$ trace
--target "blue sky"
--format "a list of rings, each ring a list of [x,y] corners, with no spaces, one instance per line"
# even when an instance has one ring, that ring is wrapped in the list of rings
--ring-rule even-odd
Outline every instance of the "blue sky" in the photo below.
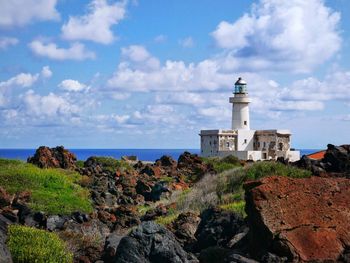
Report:
[[[0,0],[0,148],[33,148],[43,145],[63,145],[69,148],[199,148],[199,129],[231,128],[231,108],[227,98],[232,94],[234,81],[241,75],[248,83],[248,91],[253,100],[251,108],[251,129],[290,129],[293,133],[293,147],[323,149],[327,143],[344,144],[350,142],[350,2],[345,0],[289,0],[234,1],[230,0],[179,1],[141,0],[118,1],[106,0]]]

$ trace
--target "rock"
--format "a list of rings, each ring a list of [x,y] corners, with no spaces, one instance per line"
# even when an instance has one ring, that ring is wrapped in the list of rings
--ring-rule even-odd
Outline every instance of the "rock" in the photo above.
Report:
[[[107,262],[113,262],[114,257],[115,257],[118,246],[121,240],[124,236],[119,234],[120,233],[114,232],[107,237],[105,245],[104,256],[104,261]]]
[[[315,175],[319,176],[344,177],[350,178],[350,145],[335,146],[328,143],[326,152],[322,160],[315,160],[311,159],[304,155],[300,160],[293,164],[297,166],[311,171]]]
[[[327,172],[342,173],[344,173],[350,176],[350,145],[346,145],[336,146],[329,144],[327,146],[327,150],[321,162],[327,164],[325,168]]]
[[[0,187],[0,208],[3,208],[10,205],[12,203],[13,197],[8,193],[7,192],[4,188]]]
[[[140,172],[140,174],[147,174],[149,176],[154,176],[152,177],[160,178],[162,174],[162,172],[159,166],[156,166],[147,164]]]
[[[44,147],[46,146],[40,146],[36,151],[33,157],[29,157],[27,161],[29,163],[36,165],[41,168],[56,168],[71,169],[75,169],[76,167],[76,160],[77,160],[75,155],[67,150],[62,146],[58,146],[54,148]]]
[[[195,235],[197,242],[195,245],[196,252],[206,248],[214,246],[228,247],[229,242],[236,234],[240,233],[245,226],[244,222],[240,215],[236,214],[235,213],[217,208],[210,208],[203,211],[200,216],[201,220],[196,232]]]
[[[169,230],[173,232],[176,238],[184,248],[187,251],[193,251],[192,247],[193,245],[197,240],[195,236],[196,231],[200,221],[200,217],[195,213],[191,212],[180,213],[179,215],[168,227]]]
[[[246,209],[250,230],[251,253],[254,253],[256,257],[267,252],[275,254],[279,257],[287,257],[288,261],[321,262],[334,262],[343,256],[346,247],[350,247],[350,209],[349,205],[350,199],[350,180],[343,178],[328,178],[314,177],[302,179],[295,179],[277,176],[273,176],[256,181],[249,182],[244,185],[246,192]]]
[[[47,223],[46,225],[48,230],[52,231],[57,230],[62,230],[64,226],[64,224],[67,220],[67,218],[60,216],[56,215],[52,215],[47,218]]]
[[[172,157],[167,155],[163,155],[160,159],[156,160],[156,165],[161,166],[165,168],[166,167],[175,168],[177,165],[177,163]]]
[[[135,226],[140,224],[140,220],[138,212],[135,206],[131,205],[122,205],[115,210],[116,222],[116,228],[127,228]]]
[[[146,221],[133,230],[125,237],[121,240],[117,250],[114,262],[117,263],[137,263],[141,262],[148,263],[174,263],[189,262],[188,257],[190,256],[183,249],[177,241],[172,233],[164,227],[159,225],[152,221]]]
[[[7,246],[6,247],[7,235],[7,229],[10,224],[12,224],[13,223],[2,215],[0,215],[0,263],[10,263],[14,262],[12,260],[11,254]]]
[[[258,263],[258,262],[254,260],[238,254],[233,250],[228,249],[217,246],[213,247],[210,247],[203,250],[200,253],[199,259],[201,263]]]
[[[149,210],[148,210],[144,216],[142,216],[141,220],[144,221],[149,221],[154,220],[158,217],[167,215],[167,207],[163,204],[159,204],[155,209]]]
[[[192,154],[188,152],[185,152],[179,156],[177,168],[183,172],[188,178],[194,182],[195,182],[202,178],[206,173],[213,172],[213,167],[203,162],[200,157],[196,154]]]
[[[109,228],[103,223],[96,219],[91,219],[90,221],[82,223],[78,223],[73,220],[70,220],[65,223],[63,230],[57,232],[60,237],[65,240],[70,250],[74,255],[75,262],[79,262],[79,260],[86,260],[84,262],[94,262],[101,259],[103,250],[104,249],[106,237],[110,234]]]

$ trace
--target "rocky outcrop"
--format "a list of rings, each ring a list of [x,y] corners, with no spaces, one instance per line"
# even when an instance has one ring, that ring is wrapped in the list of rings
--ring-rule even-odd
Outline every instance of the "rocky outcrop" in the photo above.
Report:
[[[273,253],[280,257],[287,257],[289,261],[316,262],[333,262],[347,257],[347,250],[350,246],[350,209],[349,205],[350,199],[350,180],[343,178],[328,178],[314,177],[302,179],[294,179],[283,177],[274,176],[255,181],[249,182],[244,185],[246,192],[246,209],[250,230],[250,250],[257,257]]]
[[[297,166],[312,171],[314,175],[323,176],[341,177],[345,177],[350,178],[350,145],[335,146],[328,143],[326,152],[323,159],[319,160],[315,160],[311,159],[306,156],[304,156],[298,161],[294,163]]]
[[[196,231],[200,221],[200,217],[196,213],[190,212],[180,213],[179,215],[171,224],[167,226],[174,234],[176,238],[184,248],[187,251],[193,251],[193,247],[197,240],[195,236]]]
[[[8,227],[12,222],[6,218],[2,215],[0,215],[0,263],[12,263],[12,259],[11,254],[7,246],[6,247],[7,235],[7,229]]]
[[[197,240],[195,247],[195,251],[200,251],[209,247],[218,246],[226,248],[229,247],[229,241],[233,238],[238,234],[244,231],[245,227],[244,221],[239,215],[232,212],[223,210],[219,208],[210,208],[203,211],[200,216],[201,220],[196,231],[195,236]]]
[[[58,146],[54,148],[44,147],[46,146],[40,146],[36,151],[33,157],[29,157],[27,161],[29,163],[31,163],[41,168],[56,168],[71,169],[75,169],[76,167],[76,160],[77,160],[75,155],[67,150],[62,146]]]
[[[128,236],[124,237],[120,242],[117,251],[114,262],[119,263],[137,263],[141,262],[148,263],[158,263],[162,262],[169,263],[196,262],[194,261],[189,261],[190,255],[186,253],[176,240],[173,234],[163,226],[157,224],[153,221],[146,221],[130,232]]]
[[[179,156],[177,168],[181,171],[181,173],[185,174],[187,178],[191,181],[195,182],[199,180],[207,173],[213,172],[213,168],[211,165],[204,163],[200,157],[196,154],[192,154],[188,152],[185,152]]]
[[[110,234],[110,232],[107,226],[96,219],[91,220],[83,223],[79,223],[74,220],[70,220],[65,223],[62,231],[58,232],[58,234],[62,239],[66,241],[67,245],[70,250],[74,255],[75,262],[95,262],[101,258],[105,244],[106,237]]]

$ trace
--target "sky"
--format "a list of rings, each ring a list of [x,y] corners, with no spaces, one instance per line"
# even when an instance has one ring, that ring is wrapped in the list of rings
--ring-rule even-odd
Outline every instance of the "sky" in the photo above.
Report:
[[[0,0],[0,148],[35,148],[41,145],[53,146],[62,145],[68,148],[199,148],[199,130],[204,129],[230,129],[232,105],[228,101],[232,95],[234,83],[239,76],[245,79],[252,102],[250,106],[251,129],[289,129],[293,132],[292,147],[300,149],[323,149],[328,144],[350,144],[350,0],[263,0],[257,1],[233,0],[127,0],[121,1],[99,0]]]

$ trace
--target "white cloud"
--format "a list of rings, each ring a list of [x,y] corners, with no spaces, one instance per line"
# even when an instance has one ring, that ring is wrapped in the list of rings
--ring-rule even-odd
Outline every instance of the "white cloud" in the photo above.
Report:
[[[130,119],[130,116],[128,115],[114,115],[113,118],[118,124],[122,124],[126,122],[126,121]]]
[[[167,36],[160,34],[162,35],[159,35],[154,38],[154,42],[159,43],[163,43],[167,40]]]
[[[69,79],[65,79],[67,80],[63,80],[58,86],[60,88],[66,91],[77,92],[79,92],[84,90],[88,87],[84,84],[79,82],[80,81]]]
[[[190,105],[197,106],[201,105],[205,103],[205,100],[201,94],[190,92],[175,92],[173,93],[161,93],[157,94],[155,99],[157,103],[180,104],[178,105],[185,104]]]
[[[81,16],[71,16],[68,22],[62,26],[62,37],[69,40],[88,40],[104,44],[110,44],[115,38],[111,29],[112,26],[118,24],[125,16],[126,10],[126,1],[119,2],[109,5],[106,0],[93,0],[88,6],[88,14]]]
[[[131,45],[127,47],[121,48],[121,52],[122,58],[125,62],[120,64],[121,67],[129,67],[131,62],[134,68],[145,70],[152,69],[158,69],[160,65],[160,64],[159,60],[151,55],[144,46],[140,45]]]
[[[29,46],[32,51],[35,55],[45,57],[56,60],[76,60],[95,59],[95,54],[91,51],[87,50],[83,44],[79,43],[73,43],[68,49],[56,47],[58,46],[54,43],[44,43],[38,40],[30,42]]]
[[[67,115],[73,115],[79,112],[79,107],[73,104],[72,104],[63,97],[52,93],[43,96],[36,94],[33,90],[29,90],[24,94],[22,98],[25,109],[26,114],[37,116],[51,117]]]
[[[194,47],[194,41],[192,37],[186,37],[186,38],[179,40],[179,44],[183,47],[186,48],[190,48]]]
[[[168,91],[215,90],[230,87],[234,79],[229,74],[220,72],[220,66],[216,61],[210,60],[205,60],[197,64],[191,63],[187,65],[182,61],[174,61],[168,60],[161,66],[159,60],[151,55],[143,46],[131,46],[126,48],[122,49],[124,60],[119,64],[117,69],[113,76],[108,80],[107,85],[109,88],[121,91],[122,90],[129,92],[142,91]]]
[[[232,23],[223,20],[212,34],[218,46],[227,50],[226,54],[222,61],[228,69],[233,70],[241,69],[246,70],[262,70],[267,69],[272,70],[291,69],[297,72],[305,72],[309,71],[323,62],[331,58],[340,48],[341,44],[341,40],[338,29],[340,18],[340,13],[333,11],[324,5],[324,1],[320,0],[310,0],[306,1],[298,0],[285,1],[273,0],[261,0],[258,5],[253,5],[251,13],[243,15],[240,19]]]
[[[17,38],[9,37],[0,37],[0,49],[4,50],[8,48],[9,46],[13,46],[17,44],[18,44],[19,40]]]
[[[1,0],[0,17],[0,27],[5,27],[21,26],[29,23],[33,21],[58,20],[60,16],[55,7],[58,0]]]
[[[37,74],[33,75],[29,73],[21,73],[13,77],[6,81],[0,82],[0,86],[1,88],[6,87],[30,87],[38,80],[39,74]]]
[[[124,100],[130,97],[131,94],[126,92],[115,92],[111,94],[111,97],[116,100]]]
[[[42,69],[41,73],[40,73],[43,78],[51,78],[52,74],[53,74],[49,67],[50,66],[44,66]]]

